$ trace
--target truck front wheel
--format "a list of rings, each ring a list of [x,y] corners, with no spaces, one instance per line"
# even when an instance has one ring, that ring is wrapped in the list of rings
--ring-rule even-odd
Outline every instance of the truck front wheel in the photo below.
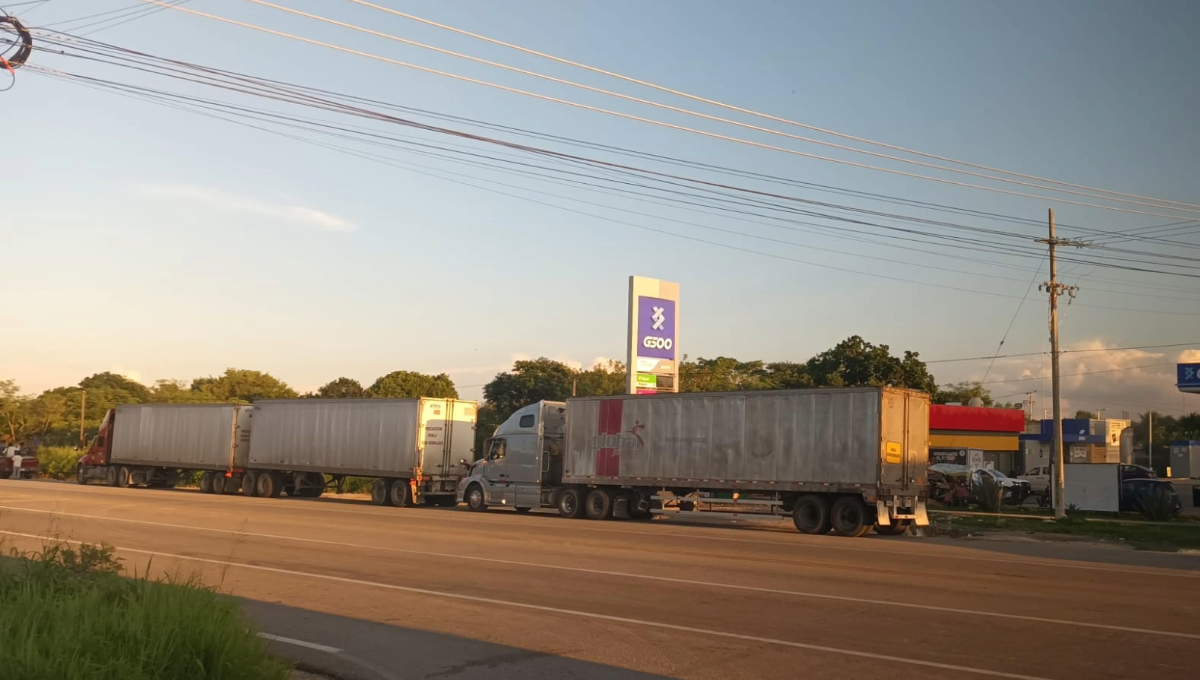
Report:
[[[77,484],[83,485],[87,485],[87,469],[82,465],[77,466],[77,471],[76,478]]]
[[[866,508],[861,498],[854,496],[843,496],[834,503],[830,514],[830,518],[833,530],[838,535],[850,537],[858,537],[864,535],[872,528],[873,522],[868,522]]]
[[[476,483],[472,483],[465,492],[465,500],[469,510],[475,512],[481,512],[486,511],[488,507],[485,500],[485,496],[481,486]]]
[[[801,497],[797,500],[793,509],[793,522],[799,532],[814,535],[829,533],[831,527],[829,506],[824,497],[809,494]]]
[[[565,518],[574,519],[581,517],[583,513],[582,491],[577,488],[567,488],[560,492],[557,504],[560,515]]]

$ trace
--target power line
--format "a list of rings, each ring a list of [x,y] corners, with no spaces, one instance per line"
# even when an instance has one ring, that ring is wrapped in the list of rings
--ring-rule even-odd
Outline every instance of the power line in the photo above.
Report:
[[[1060,355],[1079,353],[1110,352],[1149,349],[1156,349],[1182,347],[1191,347],[1200,346],[1200,340],[1197,341],[1156,345],[1147,345],[1124,347],[1066,350],[1060,350]],[[1045,356],[1047,352],[1030,352],[992,356],[984,356],[948,359],[932,360],[925,361],[926,364],[960,362],[992,360],[999,358],[1012,358],[1036,356]]]
[[[842,133],[702,97],[642,80],[534,50],[429,20],[363,0],[349,0],[357,4],[497,45],[650,88],[710,105],[843,138],[910,154],[979,169],[1075,188],[1101,192],[1118,196],[1151,200],[1159,203],[1180,205],[1191,208],[1200,208],[1199,205],[1095,188],[958,160]],[[863,153],[867,152],[857,149],[850,149]]]
[[[1176,362],[1161,362],[1159,363],[1093,371],[1088,371],[1070,374],[1063,374],[1059,377],[1074,377],[1087,375],[1120,372],[1172,365]],[[1044,380],[1042,376],[1036,377],[1028,377],[1006,380],[993,381],[980,384],[1007,384],[1017,382],[1025,382],[1035,380]]]
[[[268,28],[192,9],[167,4],[159,0],[139,0],[144,3],[151,4],[281,37],[431,74],[484,86],[499,90],[596,112],[725,141],[729,141],[804,157],[958,186],[1081,206],[1127,213],[1176,218],[1180,215],[1152,212],[1083,202],[972,184],[828,157],[730,136],[593,106],[428,67]],[[346,24],[346,26],[366,33],[379,34],[369,29]],[[1200,213],[1200,209],[1186,208],[1168,208],[1184,212]],[[331,23],[342,23],[320,18]]]

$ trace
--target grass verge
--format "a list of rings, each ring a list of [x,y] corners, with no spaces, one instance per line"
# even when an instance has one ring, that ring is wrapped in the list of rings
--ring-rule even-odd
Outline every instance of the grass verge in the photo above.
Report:
[[[195,583],[156,582],[143,578],[124,578],[110,548],[83,545],[76,549],[58,543],[35,553],[14,553],[0,563],[0,677],[11,680],[287,680],[290,667],[267,653],[264,641],[257,637],[235,602]]]
[[[1142,549],[1165,550],[1194,549],[1200,548],[1200,526],[1196,522],[1184,521],[1169,523],[1094,521],[1081,517],[1068,517],[1062,520],[1047,520],[1034,517],[1024,518],[993,517],[984,515],[960,516],[938,514],[933,517],[936,534],[958,537],[985,533],[989,531],[1007,531],[1031,534],[1049,534],[1078,537],[1082,539],[1101,540],[1120,542]]]

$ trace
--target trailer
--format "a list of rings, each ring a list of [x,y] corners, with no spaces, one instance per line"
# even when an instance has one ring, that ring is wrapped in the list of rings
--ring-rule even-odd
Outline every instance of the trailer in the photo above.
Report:
[[[310,399],[261,401],[256,403],[247,469],[243,474],[243,491],[248,494],[275,497],[290,486],[298,496],[320,495],[328,475],[336,485],[349,476],[373,478],[370,498],[375,505],[454,504],[456,486],[473,457],[474,431],[478,408],[475,402],[438,398],[413,399]]]
[[[202,487],[222,493],[233,484],[231,474],[245,467],[250,445],[250,421],[253,407],[229,404],[130,404],[118,406],[107,413],[96,436],[77,464],[76,481],[82,485],[93,479],[102,479],[110,486],[130,486],[141,485],[157,488],[173,488],[183,473],[200,472]]]
[[[485,445],[485,455],[459,484],[459,498],[475,512],[502,505],[524,512],[540,507],[556,508],[563,517],[648,519],[654,515],[710,509],[750,509],[765,514],[789,517],[802,533],[858,536],[874,528],[878,533],[899,534],[910,524],[927,525],[925,495],[929,434],[929,394],[887,387],[725,393],[703,393],[571,398],[564,403],[544,401],[521,408],[500,426]]]

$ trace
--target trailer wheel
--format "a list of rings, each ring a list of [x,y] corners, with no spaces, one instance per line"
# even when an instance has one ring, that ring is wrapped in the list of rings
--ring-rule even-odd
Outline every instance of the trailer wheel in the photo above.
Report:
[[[906,532],[910,524],[910,520],[894,520],[888,526],[883,526],[876,524],[874,528],[876,534],[890,536],[900,535]]]
[[[373,480],[371,487],[371,503],[378,506],[384,506],[391,505],[391,500],[389,490],[389,480],[377,478]]]
[[[282,492],[283,482],[281,475],[275,471],[267,471],[258,473],[258,480],[256,484],[257,496],[267,498],[278,498]]]
[[[118,484],[118,469],[114,467],[110,466],[105,469],[105,482],[108,487],[116,487]]]
[[[76,480],[77,484],[83,485],[87,485],[87,471],[85,467],[81,465],[77,466]]]
[[[118,472],[118,486],[123,487],[128,487],[132,486],[132,479],[133,475],[131,469],[126,466],[122,466]]]
[[[200,476],[199,481],[199,489],[201,493],[208,494],[213,493],[213,475],[211,471],[203,471]]]
[[[557,504],[561,516],[566,518],[573,519],[580,518],[583,514],[583,494],[581,489],[572,487],[561,490]]]
[[[816,535],[828,533],[831,527],[829,505],[825,498],[811,494],[800,497],[796,502],[793,509],[793,522],[799,532],[806,534]]]
[[[843,496],[834,503],[830,513],[830,519],[833,530],[838,535],[850,537],[860,537],[870,530],[873,522],[868,523],[866,509],[861,498],[854,496]]]
[[[406,507],[409,503],[409,482],[405,479],[396,479],[391,482],[388,489],[390,505],[397,507]]]
[[[228,492],[229,480],[223,473],[215,473],[212,478],[212,492],[216,495],[223,495]]]

